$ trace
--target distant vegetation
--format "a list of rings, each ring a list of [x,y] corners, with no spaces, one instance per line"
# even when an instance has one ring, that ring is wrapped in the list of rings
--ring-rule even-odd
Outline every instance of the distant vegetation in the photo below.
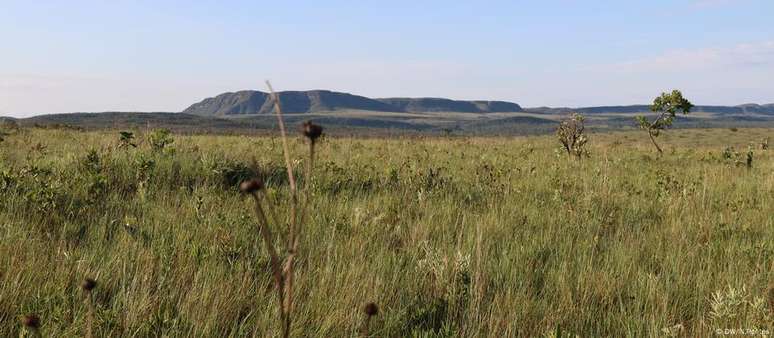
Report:
[[[444,135],[449,131],[456,136],[531,135],[554,133],[557,124],[567,113],[538,114],[529,112],[488,114],[444,113],[430,113],[407,115],[392,113],[381,113],[375,116],[373,112],[355,111],[306,114],[287,114],[286,119],[293,125],[309,119],[326,126],[331,135],[346,136],[385,136]],[[217,134],[276,135],[276,119],[271,115],[249,115],[236,118],[224,118],[175,113],[137,113],[107,112],[46,115],[16,120],[18,124],[27,127],[98,130],[142,129],[147,130],[161,128],[184,134]],[[673,127],[678,128],[729,128],[774,127],[774,117],[750,116],[703,115],[693,110],[694,116],[679,117]],[[638,126],[632,114],[586,115],[585,123],[589,131],[610,131],[634,129]],[[651,118],[653,113],[642,112]]]
[[[286,110],[285,119],[293,125],[309,119],[326,126],[330,135],[349,136],[441,135],[468,136],[521,135],[547,134],[554,132],[556,124],[566,115],[576,113],[585,116],[584,125],[591,131],[625,130],[642,127],[633,117],[639,115],[652,120],[659,118],[651,107],[644,105],[573,108],[523,108],[514,102],[477,100],[467,101],[439,98],[383,98],[375,99],[344,93],[321,90],[279,92],[279,98]],[[44,115],[15,120],[6,119],[27,127],[101,129],[168,129],[176,133],[245,134],[275,134],[277,127],[268,93],[258,91],[241,91],[233,93],[226,93],[195,103],[181,113],[146,113],[126,112],[80,113]],[[694,106],[691,115],[681,117],[675,121],[674,128],[723,128],[774,127],[774,104],[764,105],[747,104],[736,106]]]

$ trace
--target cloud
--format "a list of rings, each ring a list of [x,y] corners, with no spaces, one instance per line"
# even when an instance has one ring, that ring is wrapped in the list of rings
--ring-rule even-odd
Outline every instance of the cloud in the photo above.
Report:
[[[730,5],[738,4],[746,1],[744,0],[695,0],[690,4],[694,7],[699,8],[707,8],[723,6]]]
[[[698,49],[690,49],[670,50],[652,57],[621,62],[610,65],[611,69],[620,72],[668,72],[705,71],[739,69],[774,66],[774,40],[761,42],[740,44],[729,47],[718,47]]]

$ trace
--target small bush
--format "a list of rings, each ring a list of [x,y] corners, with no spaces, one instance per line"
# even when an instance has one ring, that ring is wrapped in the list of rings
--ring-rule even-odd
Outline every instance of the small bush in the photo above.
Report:
[[[583,156],[588,156],[589,152],[586,148],[586,146],[588,139],[584,132],[585,128],[584,122],[585,118],[581,115],[574,112],[570,117],[562,121],[561,121],[556,133],[559,140],[562,144],[562,146],[569,156],[573,156],[579,159]]]
[[[148,141],[150,145],[152,150],[160,152],[168,148],[174,141],[171,135],[171,131],[168,129],[155,129],[148,137]]]
[[[117,147],[124,149],[131,147],[133,148],[138,146],[132,141],[136,138],[135,137],[133,133],[129,131],[122,131],[120,132],[119,141],[119,146]]]

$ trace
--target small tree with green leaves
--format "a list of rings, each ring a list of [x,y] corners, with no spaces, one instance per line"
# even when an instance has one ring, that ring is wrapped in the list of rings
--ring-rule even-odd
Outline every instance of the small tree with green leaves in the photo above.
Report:
[[[559,140],[562,144],[562,146],[569,156],[574,156],[579,159],[584,155],[588,155],[589,153],[585,146],[587,145],[588,139],[585,134],[585,126],[584,124],[585,118],[581,115],[577,113],[572,113],[569,117],[561,121],[556,133]]]
[[[654,138],[659,136],[660,132],[670,127],[678,112],[682,112],[684,114],[688,114],[693,107],[693,104],[683,97],[682,93],[678,90],[674,90],[670,93],[663,93],[655,99],[651,107],[651,111],[658,114],[656,119],[651,122],[644,116],[637,116],[636,119],[638,121],[640,128],[647,131],[651,141],[656,148],[660,155],[663,151]]]

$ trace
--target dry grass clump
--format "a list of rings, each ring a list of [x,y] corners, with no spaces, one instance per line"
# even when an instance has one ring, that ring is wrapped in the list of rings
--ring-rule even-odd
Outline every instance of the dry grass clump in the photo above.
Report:
[[[594,133],[586,147],[595,155],[577,163],[558,153],[556,136],[395,139],[325,138],[312,125],[299,125],[298,141],[288,133],[284,147],[281,137],[174,135],[174,143],[158,152],[147,141],[119,149],[117,131],[81,131],[31,128],[8,136],[0,146],[0,338],[38,333],[53,337],[105,336],[110,337],[234,337],[257,336],[334,337],[361,335],[377,337],[503,337],[576,336],[588,337],[710,336],[718,329],[745,328],[772,331],[774,265],[774,153],[758,149],[758,141],[774,134],[773,129],[685,129],[659,136],[667,148],[656,161],[649,138],[632,132]],[[743,150],[740,165],[723,159],[723,148],[746,149],[753,142],[755,164],[747,170]],[[35,325],[25,326],[18,320],[30,312],[40,317]],[[148,140],[147,132],[133,131],[139,140]]]

